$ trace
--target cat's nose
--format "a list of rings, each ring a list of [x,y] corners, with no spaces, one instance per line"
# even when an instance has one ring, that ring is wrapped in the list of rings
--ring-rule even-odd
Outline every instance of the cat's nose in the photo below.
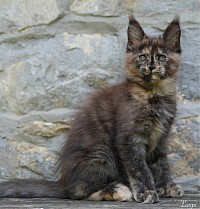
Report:
[[[148,68],[152,71],[155,69],[155,65],[153,64],[149,65],[148,64]]]

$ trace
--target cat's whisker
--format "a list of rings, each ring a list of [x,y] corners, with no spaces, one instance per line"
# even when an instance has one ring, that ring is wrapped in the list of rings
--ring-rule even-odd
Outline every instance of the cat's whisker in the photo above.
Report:
[[[164,76],[168,78],[169,78],[169,76],[165,71]]]

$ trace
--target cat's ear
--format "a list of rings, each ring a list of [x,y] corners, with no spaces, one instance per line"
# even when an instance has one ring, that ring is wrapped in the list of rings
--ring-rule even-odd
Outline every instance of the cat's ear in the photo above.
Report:
[[[127,48],[127,52],[129,52],[133,51],[138,48],[144,38],[148,38],[147,37],[139,23],[134,17],[132,14],[130,17],[129,15],[129,24],[127,32],[128,39]]]
[[[170,51],[178,53],[181,53],[181,49],[180,40],[181,33],[180,24],[180,20],[178,16],[175,16],[175,17],[172,22],[168,25],[163,35],[163,39],[165,47]]]

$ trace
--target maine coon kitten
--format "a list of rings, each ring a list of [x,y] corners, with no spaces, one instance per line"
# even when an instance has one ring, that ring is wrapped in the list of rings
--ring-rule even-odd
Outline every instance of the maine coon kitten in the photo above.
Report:
[[[100,91],[90,98],[87,103],[78,114],[61,153],[59,163],[60,180],[54,182],[43,180],[14,180],[0,184],[0,197],[51,197],[92,200],[105,200],[128,201],[132,199],[138,202],[150,203],[154,203],[159,200],[159,196],[170,197],[180,197],[183,193],[182,189],[171,180],[167,158],[166,145],[167,140],[176,112],[176,85],[181,53],[180,40],[181,30],[180,32],[179,20],[177,17],[169,24],[162,36],[156,37],[148,37],[144,32],[140,25],[132,15],[129,20],[128,33],[128,40],[125,61],[126,78],[124,82],[118,85],[112,86]]]

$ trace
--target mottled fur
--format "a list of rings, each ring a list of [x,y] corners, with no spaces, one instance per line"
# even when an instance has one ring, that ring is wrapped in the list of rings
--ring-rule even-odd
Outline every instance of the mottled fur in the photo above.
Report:
[[[163,35],[159,37],[147,37],[140,25],[132,15],[129,20],[128,33],[128,41],[125,62],[126,77],[125,81],[118,85],[106,88],[100,91],[90,98],[77,115],[69,135],[68,139],[62,149],[59,162],[60,180],[56,182],[26,180],[18,181],[16,180],[0,184],[0,197],[52,197],[95,200],[105,200],[128,201],[132,198],[138,202],[153,203],[159,201],[159,196],[174,197],[179,197],[183,193],[180,187],[172,182],[169,172],[166,143],[176,112],[176,85],[180,60],[181,47],[180,46],[180,37],[181,33],[179,23],[179,19],[175,18],[168,26]]]

